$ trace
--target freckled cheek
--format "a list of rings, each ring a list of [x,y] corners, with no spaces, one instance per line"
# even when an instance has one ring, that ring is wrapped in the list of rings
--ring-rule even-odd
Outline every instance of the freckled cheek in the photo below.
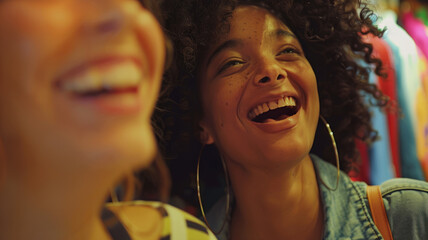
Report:
[[[237,114],[241,97],[244,89],[244,85],[242,81],[236,81],[235,82],[233,78],[224,79],[223,84],[219,84],[212,88],[211,96],[212,98],[211,104],[205,105],[212,109],[206,112],[211,112],[211,115],[215,120],[217,126],[223,128],[229,125],[234,123],[235,119],[237,118]]]
[[[231,78],[226,79],[227,84],[224,84],[221,90],[223,96],[222,97],[223,103],[226,108],[228,108],[232,109],[237,107],[240,100],[242,96],[243,91],[245,87],[245,81],[243,80],[237,79],[233,77],[229,77]]]

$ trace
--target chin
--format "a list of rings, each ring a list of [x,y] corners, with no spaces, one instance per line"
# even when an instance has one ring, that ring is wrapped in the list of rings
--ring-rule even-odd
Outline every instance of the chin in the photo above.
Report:
[[[115,134],[113,130],[109,134],[102,136],[98,136],[92,139],[90,145],[94,147],[85,149],[86,154],[91,157],[94,162],[94,165],[104,166],[108,165],[116,171],[133,171],[148,167],[151,164],[155,157],[157,150],[156,140],[152,131],[151,127],[145,126],[138,126],[140,127],[117,130]]]

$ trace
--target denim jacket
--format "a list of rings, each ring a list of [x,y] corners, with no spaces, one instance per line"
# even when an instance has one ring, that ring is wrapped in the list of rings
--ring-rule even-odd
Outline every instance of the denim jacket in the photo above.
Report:
[[[366,190],[367,184],[360,182],[352,182],[346,174],[347,173],[341,172],[339,184],[338,188],[334,191],[325,186],[336,187],[337,173],[336,167],[314,155],[311,156],[317,174],[318,182],[324,210],[324,232],[323,239],[330,240],[355,240],[363,239],[368,240],[383,239],[379,231],[373,221],[366,194]],[[392,179],[380,185],[384,203],[394,240],[428,240],[428,183],[416,180],[408,179]],[[208,221],[214,230],[220,228],[224,218],[225,200],[222,199],[211,209],[208,215]],[[227,240],[229,227],[227,222],[222,232],[216,236],[220,240]]]

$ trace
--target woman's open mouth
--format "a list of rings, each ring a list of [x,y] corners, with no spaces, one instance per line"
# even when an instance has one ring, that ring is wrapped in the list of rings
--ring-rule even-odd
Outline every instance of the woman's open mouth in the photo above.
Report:
[[[57,82],[57,86],[64,91],[79,97],[95,97],[109,94],[120,93],[127,89],[136,89],[142,79],[142,75],[141,71],[137,65],[129,60],[124,62],[112,63],[106,69],[106,66],[89,66],[81,71],[73,74],[67,75]]]
[[[136,86],[129,86],[131,87],[121,88],[102,87],[98,89],[93,89],[83,92],[79,92],[73,94],[77,97],[88,98],[93,98],[105,96],[115,94],[134,93],[138,93],[138,87]]]
[[[62,76],[56,83],[57,88],[63,92],[69,94],[74,99],[79,100],[83,100],[87,103],[92,102],[96,106],[108,112],[135,112],[141,104],[139,93],[140,88],[143,78],[143,74],[140,66],[133,61],[118,59],[117,61],[111,60],[106,60],[87,65]]]
[[[259,123],[266,123],[283,120],[289,117],[294,115],[298,112],[300,105],[298,101],[295,97],[285,96],[273,101],[268,102],[260,104],[255,107],[249,111],[248,116],[251,121]]]

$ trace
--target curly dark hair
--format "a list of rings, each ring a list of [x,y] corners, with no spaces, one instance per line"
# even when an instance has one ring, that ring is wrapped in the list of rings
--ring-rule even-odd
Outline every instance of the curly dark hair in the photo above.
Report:
[[[245,0],[167,0],[163,6],[166,30],[174,45],[174,58],[172,67],[166,72],[163,87],[166,93],[159,101],[155,117],[163,120],[163,133],[161,137],[161,147],[166,155],[175,160],[170,162],[171,168],[178,167],[179,171],[172,170],[172,176],[189,176],[190,166],[194,167],[200,146],[198,142],[198,123],[202,115],[198,76],[199,65],[212,45],[229,30],[229,21],[235,8],[241,5],[255,5],[266,9],[285,23],[298,38],[303,48],[304,52],[316,75],[320,102],[320,114],[331,124],[338,146],[342,170],[349,172],[355,162],[359,160],[359,154],[356,148],[355,139],[371,143],[378,135],[371,125],[371,115],[367,105],[387,106],[388,100],[375,85],[368,82],[370,72],[374,70],[377,75],[383,76],[381,61],[372,56],[373,49],[372,45],[361,40],[363,35],[371,34],[380,37],[384,32],[372,24],[376,17],[372,11],[362,2],[358,0]],[[323,127],[318,127],[312,152],[329,162],[335,164],[335,158],[330,143]],[[364,100],[367,95],[373,98],[369,103]]]

